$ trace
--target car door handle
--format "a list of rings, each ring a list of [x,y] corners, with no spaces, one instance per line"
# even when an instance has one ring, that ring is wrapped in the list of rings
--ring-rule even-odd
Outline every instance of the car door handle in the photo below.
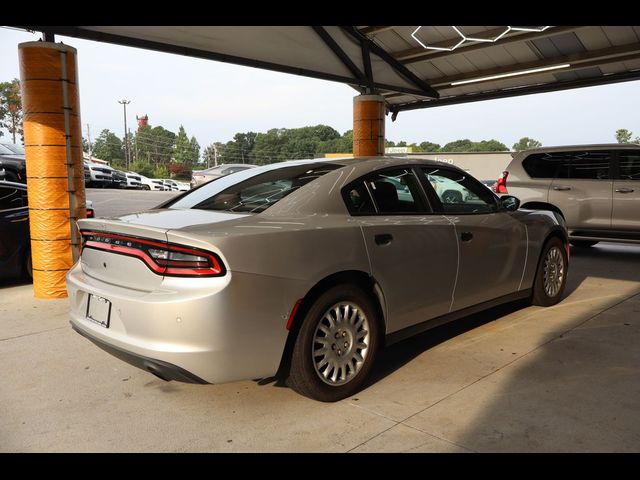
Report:
[[[473,233],[471,232],[461,232],[460,237],[462,242],[468,242],[472,240],[473,238]]]
[[[566,191],[571,190],[571,187],[567,186],[554,186],[553,189],[557,191]]]
[[[374,237],[376,245],[384,246],[388,245],[392,242],[393,238],[394,237],[390,234],[378,234]]]
[[[615,192],[622,193],[630,193],[634,192],[634,189],[628,188],[619,188],[615,190]]]

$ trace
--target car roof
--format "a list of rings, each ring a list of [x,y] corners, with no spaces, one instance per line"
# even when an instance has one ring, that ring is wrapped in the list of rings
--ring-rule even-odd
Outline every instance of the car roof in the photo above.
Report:
[[[630,143],[610,143],[608,144],[592,144],[572,145],[539,147],[525,150],[516,153],[520,154],[524,152],[528,153],[538,153],[562,151],[585,150],[599,150],[622,149],[640,149],[640,144]]]
[[[15,182],[4,180],[0,180],[0,186],[5,186],[18,188],[27,190],[25,189],[27,188],[26,184]]]

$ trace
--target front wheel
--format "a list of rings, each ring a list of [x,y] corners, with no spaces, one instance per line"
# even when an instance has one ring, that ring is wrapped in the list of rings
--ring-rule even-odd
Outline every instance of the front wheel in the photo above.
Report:
[[[369,296],[356,286],[343,284],[327,289],[311,306],[302,323],[292,354],[288,385],[297,392],[310,398],[326,402],[338,401],[355,393],[361,388],[372,367],[379,343],[380,333],[377,310]]]
[[[559,303],[566,285],[568,265],[568,260],[566,246],[558,237],[553,237],[548,240],[543,249],[539,261],[536,276],[534,281],[532,303],[541,306],[549,306]]]

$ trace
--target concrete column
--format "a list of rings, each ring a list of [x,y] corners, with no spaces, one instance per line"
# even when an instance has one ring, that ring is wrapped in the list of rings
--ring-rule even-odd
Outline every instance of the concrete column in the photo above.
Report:
[[[86,216],[80,111],[77,75],[76,49],[66,45],[47,42],[26,42],[18,45],[19,53],[23,111],[23,121],[25,145],[34,293],[37,298],[61,298],[67,296],[65,275],[79,257],[80,240],[75,221]]]
[[[353,153],[355,157],[384,155],[385,127],[385,106],[384,97],[377,95],[359,95],[354,98],[353,110],[354,112],[353,135]]]

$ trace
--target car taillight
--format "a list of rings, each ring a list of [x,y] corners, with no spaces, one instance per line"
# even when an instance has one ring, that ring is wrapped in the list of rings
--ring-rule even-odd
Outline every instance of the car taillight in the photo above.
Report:
[[[100,232],[82,231],[83,248],[90,248],[138,258],[156,274],[168,276],[187,276],[204,277],[221,276],[226,273],[224,265],[218,256],[214,253],[195,248],[126,235],[120,235]]]
[[[507,178],[509,174],[509,172],[504,170],[502,176],[498,179],[495,185],[495,192],[498,193],[508,194],[507,187]]]
[[[86,209],[86,217],[89,218],[94,218],[94,211],[90,209]]]

